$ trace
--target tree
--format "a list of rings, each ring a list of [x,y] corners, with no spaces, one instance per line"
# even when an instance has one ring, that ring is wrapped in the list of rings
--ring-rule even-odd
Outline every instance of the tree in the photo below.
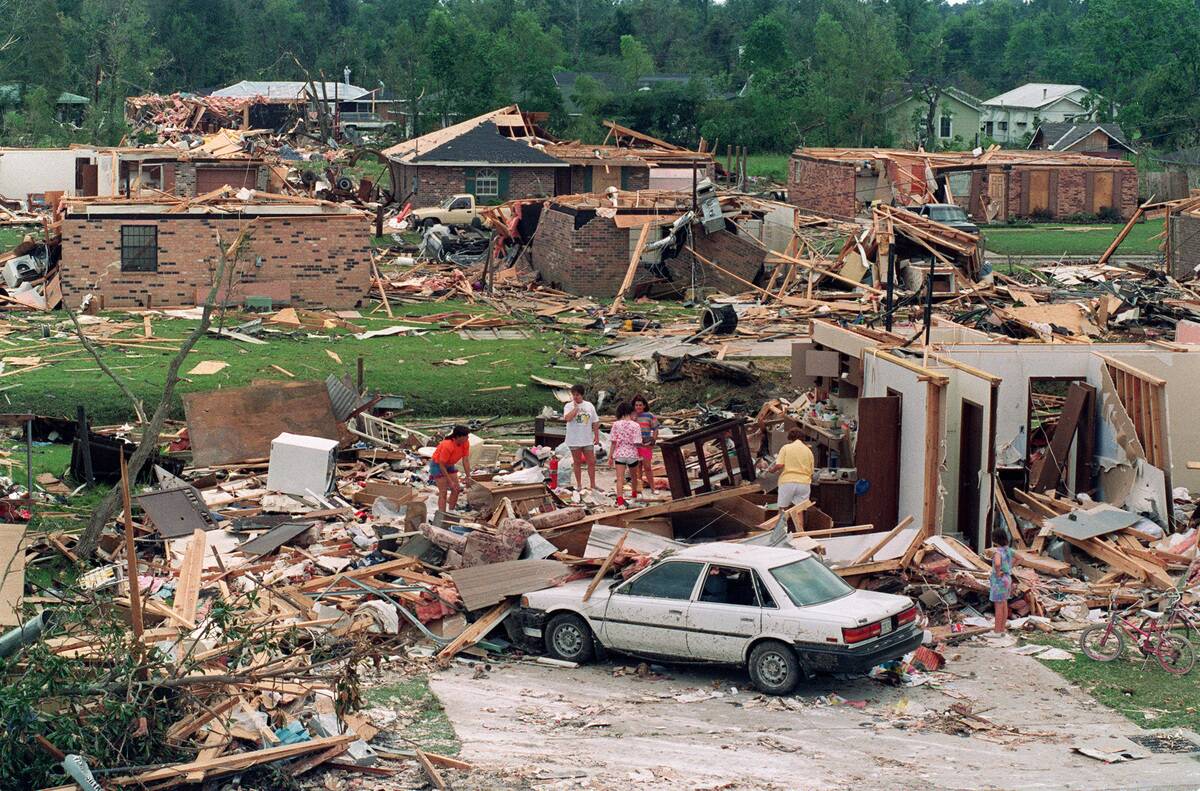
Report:
[[[654,72],[654,62],[647,48],[632,35],[622,35],[620,39],[621,69],[621,75],[627,90],[636,90],[638,79]]]

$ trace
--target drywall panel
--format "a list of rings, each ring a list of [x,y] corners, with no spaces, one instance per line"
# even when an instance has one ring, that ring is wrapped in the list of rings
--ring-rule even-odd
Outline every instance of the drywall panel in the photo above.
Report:
[[[1200,420],[1196,419],[1193,399],[1200,390],[1200,353],[1159,351],[1115,352],[1109,356],[1165,381],[1166,438],[1168,457],[1171,463],[1171,482],[1174,487],[1184,486],[1192,493],[1200,493],[1200,471],[1187,469],[1187,461],[1200,461]]]
[[[1100,387],[1099,359],[1093,352],[1112,354],[1116,352],[1145,350],[1147,346],[1140,344],[1043,344],[981,345],[951,345],[942,350],[943,355],[1002,379],[997,399],[995,447],[997,464],[1007,466],[1023,464],[1026,452],[1029,393],[1029,379],[1040,377],[1079,377],[1095,387]]]
[[[910,515],[920,524],[924,511],[925,426],[928,395],[926,382],[920,381],[916,372],[871,354],[863,355],[864,381],[862,395],[876,397],[897,394],[901,397],[900,457],[901,461],[898,516],[901,520]],[[856,446],[861,448],[870,438],[859,435]]]
[[[960,457],[962,443],[961,420],[964,400],[980,406],[982,412],[981,427],[984,435],[980,441],[979,478],[979,500],[975,521],[977,534],[963,537],[967,543],[982,547],[986,546],[987,519],[992,499],[992,479],[989,473],[988,455],[992,442],[987,433],[991,423],[992,399],[992,386],[990,381],[974,374],[950,367],[936,369],[949,377],[949,381],[945,388],[943,419],[944,427],[944,469],[941,477],[944,484],[942,522],[945,532],[953,532],[958,524]]]
[[[1144,451],[1137,437],[1135,428],[1116,392],[1115,386],[1106,366],[1101,365],[1097,410],[1098,417],[1096,454],[1099,470],[1100,497],[1106,502],[1119,507],[1123,506],[1136,481],[1138,464],[1144,460]]]
[[[812,323],[812,338],[817,344],[849,355],[853,357],[862,357],[863,349],[879,347],[879,342],[852,331],[837,326],[831,323],[815,319]]]

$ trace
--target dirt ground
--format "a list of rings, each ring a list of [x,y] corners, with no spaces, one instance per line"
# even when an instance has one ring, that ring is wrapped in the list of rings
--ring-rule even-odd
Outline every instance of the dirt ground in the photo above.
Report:
[[[569,670],[515,662],[498,664],[481,677],[461,663],[430,679],[462,743],[461,758],[475,765],[468,782],[470,788],[601,789],[914,789],[1196,789],[1200,783],[1200,754],[1153,754],[1124,737],[1148,733],[1079,691],[1034,659],[994,647],[963,646],[951,649],[947,668],[921,687],[893,687],[868,679],[828,680],[801,688],[798,696],[774,700],[756,694],[740,672],[670,667],[644,678],[619,661]],[[1142,758],[1110,765],[1072,751],[1077,744],[1129,752]],[[973,730],[963,727],[950,706],[982,716],[996,727]]]

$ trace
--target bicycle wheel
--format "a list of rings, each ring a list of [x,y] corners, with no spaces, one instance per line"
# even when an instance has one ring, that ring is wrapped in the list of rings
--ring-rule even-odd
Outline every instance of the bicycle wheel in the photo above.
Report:
[[[1196,659],[1192,644],[1185,638],[1171,634],[1162,634],[1154,645],[1157,659],[1162,668],[1171,674],[1182,675],[1188,673],[1194,666]]]
[[[1085,629],[1081,634],[1079,640],[1081,649],[1086,656],[1093,660],[1103,662],[1112,661],[1121,656],[1124,650],[1124,637],[1119,629],[1115,625],[1105,624],[1095,624]]]

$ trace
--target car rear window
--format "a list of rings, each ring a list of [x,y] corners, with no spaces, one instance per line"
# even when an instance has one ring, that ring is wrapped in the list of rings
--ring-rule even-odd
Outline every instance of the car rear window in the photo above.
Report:
[[[678,561],[663,563],[648,570],[617,591],[628,595],[683,600],[690,599],[693,588],[703,566],[701,563]]]
[[[969,221],[964,211],[958,207],[944,206],[942,207],[930,207],[929,214],[931,218],[938,221]]]
[[[810,606],[820,604],[840,598],[853,592],[853,588],[813,556],[782,566],[772,568],[770,572],[796,606]]]

